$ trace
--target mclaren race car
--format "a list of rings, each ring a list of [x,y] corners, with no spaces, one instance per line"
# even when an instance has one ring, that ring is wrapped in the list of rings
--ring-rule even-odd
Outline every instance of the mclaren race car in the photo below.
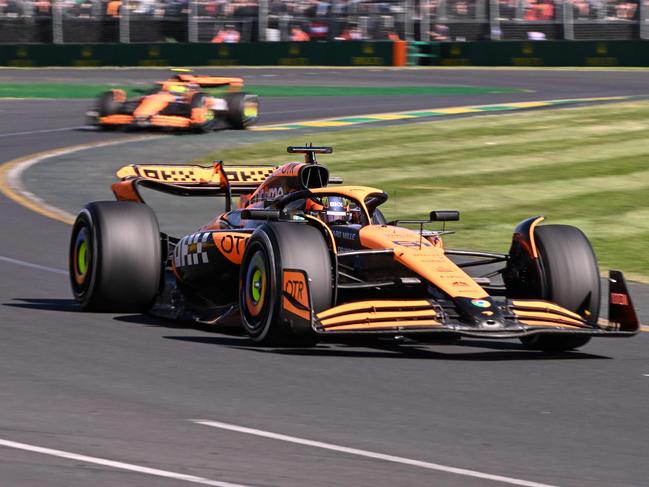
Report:
[[[243,129],[255,123],[258,117],[259,103],[258,96],[242,92],[243,82],[242,78],[230,78],[179,73],[166,80],[159,82],[155,87],[139,97],[128,99],[124,90],[116,89],[105,92],[97,97],[94,109],[87,113],[87,123],[105,129],[120,127],[139,128],[160,128],[205,131],[221,128]]]
[[[600,275],[595,255],[585,235],[574,226],[541,224],[543,217],[531,217],[516,226],[508,254],[446,249],[442,237],[450,231],[426,228],[430,223],[459,220],[458,211],[431,211],[428,220],[387,221],[379,207],[389,198],[380,188],[344,185],[316,161],[316,154],[332,153],[329,147],[288,147],[288,153],[303,153],[306,160],[277,166],[224,166],[220,161],[209,167],[186,165],[129,165],[120,169],[112,189],[118,201],[89,203],[81,210],[73,226],[69,255],[69,270],[74,297],[84,310],[148,312],[157,316],[213,324],[238,323],[255,341],[266,344],[312,345],[319,340],[382,337],[428,341],[440,338],[520,339],[527,347],[545,350],[569,350],[583,345],[594,336],[611,337],[632,336],[640,327],[622,272],[609,271],[609,320],[600,320]],[[180,196],[212,196],[223,199],[225,211],[191,234],[176,236],[161,233],[155,214],[141,199],[142,187]],[[237,208],[231,207],[234,196],[239,196]]]

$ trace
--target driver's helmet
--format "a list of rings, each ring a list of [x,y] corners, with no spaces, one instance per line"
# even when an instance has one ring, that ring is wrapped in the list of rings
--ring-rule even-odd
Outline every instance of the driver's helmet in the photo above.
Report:
[[[339,196],[330,196],[322,203],[326,203],[324,214],[324,219],[326,223],[350,223],[352,219],[352,215],[349,210],[345,201],[345,199]]]
[[[188,92],[188,87],[181,83],[173,83],[168,86],[168,90],[171,94],[179,96],[184,94]]]

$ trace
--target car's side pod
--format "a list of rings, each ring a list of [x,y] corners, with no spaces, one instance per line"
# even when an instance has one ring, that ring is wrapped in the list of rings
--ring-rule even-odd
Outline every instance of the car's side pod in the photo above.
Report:
[[[547,285],[544,281],[534,237],[534,228],[544,220],[544,216],[535,216],[521,222],[515,227],[506,268],[503,274],[503,279],[508,290],[508,298],[536,298],[547,295]]]

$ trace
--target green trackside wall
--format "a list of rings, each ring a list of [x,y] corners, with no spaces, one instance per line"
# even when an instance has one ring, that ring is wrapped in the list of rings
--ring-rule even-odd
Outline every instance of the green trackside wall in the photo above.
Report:
[[[70,44],[61,45],[41,44],[19,45],[0,45],[0,66],[25,67],[52,66],[77,66],[82,67],[105,66],[241,66],[262,65],[296,66],[387,66],[404,64],[397,48],[401,44],[388,41],[369,42],[357,41],[327,42],[282,42],[227,44],[96,44],[92,45]],[[483,42],[445,42],[416,46],[422,52],[434,51],[435,55],[418,62],[422,64],[449,66],[630,66],[649,66],[649,41],[487,41]]]
[[[96,44],[92,45],[70,44],[59,45],[47,44],[13,45],[0,45],[0,66],[23,67],[54,66],[74,66],[83,67],[106,66],[210,66],[258,65],[299,66],[389,66],[393,64],[393,42],[339,41],[341,42],[285,42],[222,44]]]
[[[437,64],[444,66],[529,66],[533,67],[548,66],[583,66],[587,67],[636,66],[649,66],[649,41],[490,41],[485,42],[456,42],[442,43],[440,57]]]

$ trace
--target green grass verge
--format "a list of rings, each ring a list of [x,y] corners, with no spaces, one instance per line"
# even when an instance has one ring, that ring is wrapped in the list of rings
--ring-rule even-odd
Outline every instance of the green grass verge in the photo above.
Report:
[[[513,227],[522,219],[541,214],[547,217],[547,223],[564,223],[578,226],[590,236],[603,268],[620,268],[636,279],[649,280],[649,102],[638,101],[581,108],[573,108],[410,124],[380,128],[322,132],[309,136],[299,135],[210,154],[204,160],[222,159],[228,164],[280,163],[292,160],[284,152],[285,146],[311,141],[316,145],[334,145],[334,155],[319,158],[330,168],[332,174],[343,176],[346,183],[376,186],[387,191],[392,198],[382,207],[389,218],[425,216],[432,209],[459,209],[462,221],[448,226],[459,232],[447,238],[447,246],[503,251],[508,249]]]
[[[517,89],[493,87],[463,86],[412,86],[378,87],[288,86],[248,85],[246,91],[263,96],[368,96],[433,95],[441,96],[450,95],[477,95],[489,93],[513,93],[523,91]],[[75,99],[93,98],[102,92],[112,88],[120,88],[126,90],[129,96],[138,95],[138,90],[147,89],[152,85],[128,85],[84,84],[30,83],[28,84],[0,84],[0,98],[52,98]],[[206,89],[207,92],[222,93],[222,90],[212,90]]]

